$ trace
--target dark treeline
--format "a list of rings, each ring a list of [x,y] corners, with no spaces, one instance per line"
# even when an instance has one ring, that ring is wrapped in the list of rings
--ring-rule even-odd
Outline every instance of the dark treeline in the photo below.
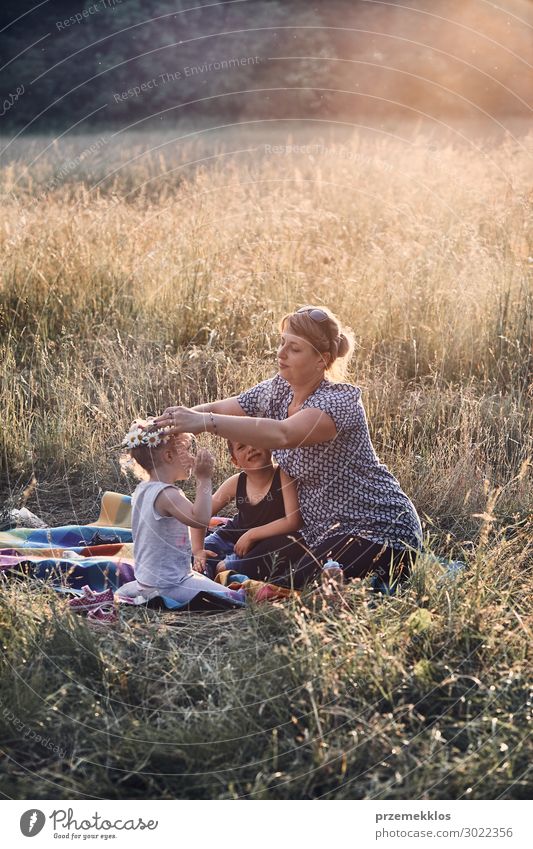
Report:
[[[506,0],[498,9],[475,0],[411,0],[411,5],[373,0],[235,0],[216,4],[208,0],[49,0],[36,8],[26,0],[4,0],[2,10],[2,65],[0,112],[5,132],[58,130],[78,126],[80,130],[97,125],[156,127],[204,117],[210,121],[258,120],[289,117],[381,120],[385,117],[416,120],[425,115],[490,122],[505,116],[529,117],[533,76],[532,3],[527,0]]]

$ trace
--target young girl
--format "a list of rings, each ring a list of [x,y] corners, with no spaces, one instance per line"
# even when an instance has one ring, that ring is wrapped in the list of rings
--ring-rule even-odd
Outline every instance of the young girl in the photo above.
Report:
[[[157,595],[166,596],[182,603],[188,603],[201,591],[213,592],[239,604],[244,603],[244,590],[236,592],[223,587],[191,569],[191,545],[189,528],[204,528],[211,518],[213,457],[205,448],[199,450],[196,462],[190,452],[192,438],[190,434],[167,435],[151,430],[151,422],[134,422],[122,445],[129,449],[130,455],[148,477],[137,486],[132,499],[132,531],[133,535],[136,579],[120,587],[117,594],[119,598],[147,600]],[[173,482],[189,478],[193,467],[197,481],[196,497],[193,504]]]
[[[238,571],[238,563],[258,541],[281,534],[295,532],[303,525],[299,509],[296,482],[278,467],[274,467],[270,450],[228,440],[228,447],[233,465],[242,471],[225,480],[213,496],[212,509],[214,515],[233,500],[239,512],[227,523],[204,538],[204,532],[195,529],[191,532],[195,569],[212,577],[219,562],[218,572],[224,568],[234,568]]]

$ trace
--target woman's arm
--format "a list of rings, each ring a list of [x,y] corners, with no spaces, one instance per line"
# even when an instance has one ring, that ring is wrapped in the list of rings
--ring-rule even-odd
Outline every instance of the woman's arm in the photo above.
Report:
[[[206,432],[260,448],[293,448],[315,444],[332,440],[336,435],[336,428],[332,418],[318,408],[307,408],[281,421],[263,418],[254,418],[243,415],[230,415],[208,412],[199,412],[182,407],[168,408],[155,422],[156,427],[169,427],[171,432],[190,432],[194,434]]]
[[[238,402],[237,395],[229,398],[203,404],[192,407],[192,410],[200,412],[209,412],[227,415],[243,416],[247,415]],[[172,407],[167,410],[173,410],[178,408],[172,408]]]

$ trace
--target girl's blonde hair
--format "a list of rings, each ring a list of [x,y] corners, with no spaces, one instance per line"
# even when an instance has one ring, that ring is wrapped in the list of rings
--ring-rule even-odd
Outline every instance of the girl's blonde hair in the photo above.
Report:
[[[166,449],[176,450],[185,439],[190,440],[191,434],[180,433],[178,434],[170,434],[165,442],[161,442],[158,446],[153,446],[142,444],[128,449],[126,458],[123,465],[130,469],[137,478],[141,480],[147,480],[150,474],[157,465],[158,458],[163,452]],[[149,428],[151,424],[150,420],[135,419],[130,426],[130,431],[136,427]]]
[[[319,353],[329,355],[326,365],[326,372],[330,380],[334,382],[340,382],[344,379],[349,361],[352,355],[354,347],[354,335],[350,329],[342,326],[339,320],[332,311],[325,307],[319,307],[307,306],[304,311],[289,313],[282,318],[280,325],[281,332],[288,330],[292,333],[305,339]],[[327,316],[326,320],[316,321],[310,314],[313,310],[317,310]]]

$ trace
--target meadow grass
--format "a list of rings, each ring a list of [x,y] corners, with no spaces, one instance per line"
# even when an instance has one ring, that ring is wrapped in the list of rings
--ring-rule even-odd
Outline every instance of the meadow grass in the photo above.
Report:
[[[103,489],[132,490],[113,449],[134,416],[157,412],[173,401],[188,404],[233,394],[274,372],[278,317],[303,302],[326,303],[356,332],[357,346],[347,377],[362,387],[374,445],[414,501],[424,521],[428,549],[408,587],[396,598],[375,599],[365,581],[347,589],[345,607],[335,613],[310,595],[293,602],[210,617],[128,612],[116,632],[99,634],[69,615],[51,590],[28,581],[6,582],[1,589],[2,666],[0,724],[4,756],[0,790],[13,797],[312,798],[520,798],[531,790],[527,648],[531,641],[531,419],[533,206],[528,172],[533,138],[524,137],[483,148],[358,135],[336,141],[277,139],[278,151],[257,136],[208,147],[195,140],[178,146],[163,135],[107,140],[91,151],[91,138],[52,142],[14,145],[2,171],[2,279],[0,292],[1,482],[5,508],[26,504],[52,523],[94,521]],[[432,553],[465,559],[468,568],[455,580],[448,579]],[[230,471],[222,442],[203,437],[217,456],[216,483]],[[62,752],[34,742],[41,730]]]

